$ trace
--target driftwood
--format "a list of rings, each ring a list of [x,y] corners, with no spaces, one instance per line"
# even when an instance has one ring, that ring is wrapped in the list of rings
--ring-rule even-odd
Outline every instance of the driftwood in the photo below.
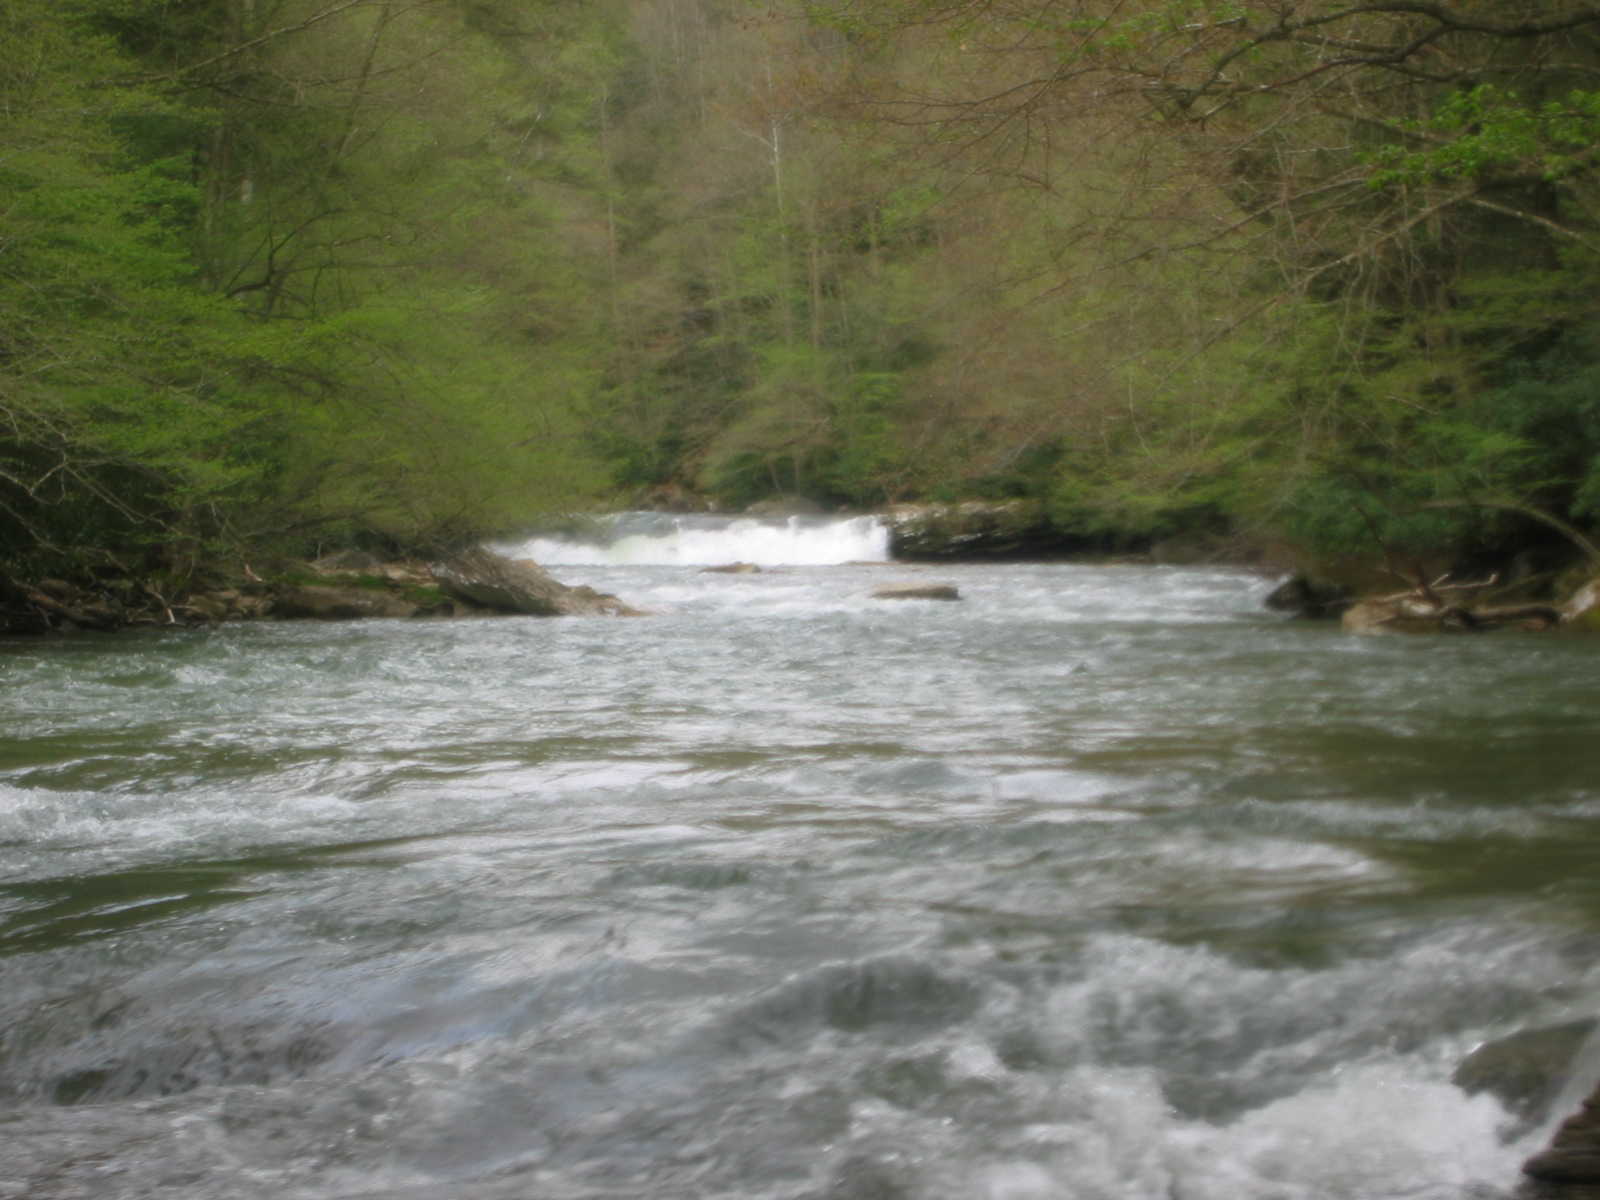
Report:
[[[61,581],[46,579],[34,585],[22,585],[15,590],[14,596],[37,613],[43,626],[49,627],[53,620],[58,625],[63,623],[80,628],[105,630],[114,629],[125,622],[122,610],[105,599],[83,591]]]
[[[1345,612],[1342,619],[1345,630],[1362,633],[1449,630],[1480,632],[1512,626],[1528,629],[1549,629],[1561,624],[1562,611],[1550,605],[1531,603],[1500,605],[1472,605],[1459,601],[1456,596],[1492,587],[1498,582],[1497,574],[1478,582],[1450,583],[1446,574],[1430,582],[1419,574],[1415,586],[1405,591],[1361,600]]]

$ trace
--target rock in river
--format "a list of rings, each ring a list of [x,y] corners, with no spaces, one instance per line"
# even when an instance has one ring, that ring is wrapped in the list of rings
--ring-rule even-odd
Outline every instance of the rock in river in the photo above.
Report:
[[[872,597],[878,599],[917,599],[951,601],[960,600],[959,590],[954,586],[942,584],[899,583],[882,585],[873,590]]]
[[[510,559],[479,547],[461,552],[432,567],[434,577],[446,592],[468,603],[499,611],[538,615],[610,615],[633,616],[641,614],[612,595],[600,593],[588,587],[570,587],[560,583],[532,561]]]
[[[1458,1065],[1451,1082],[1470,1095],[1486,1092],[1496,1097],[1510,1113],[1529,1126],[1543,1119],[1568,1075],[1581,1047],[1600,1024],[1595,1018],[1586,1018],[1558,1025],[1527,1029],[1480,1045]]]

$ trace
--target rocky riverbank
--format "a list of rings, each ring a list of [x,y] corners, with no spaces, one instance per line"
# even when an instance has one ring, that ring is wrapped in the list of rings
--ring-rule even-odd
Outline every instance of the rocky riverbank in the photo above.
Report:
[[[1559,578],[1503,582],[1494,573],[1476,581],[1458,581],[1445,574],[1430,581],[1420,578],[1414,586],[1400,591],[1360,593],[1347,586],[1303,574],[1292,575],[1266,597],[1265,607],[1302,618],[1339,620],[1344,631],[1357,634],[1455,632],[1490,632],[1502,629],[1600,631],[1600,579],[1594,565],[1565,572]]]
[[[634,610],[615,597],[561,584],[535,564],[474,549],[439,556],[384,559],[351,550],[308,561],[238,564],[230,571],[185,577],[187,582],[117,570],[75,578],[20,579],[0,569],[0,636],[269,619],[437,618],[506,613],[541,615],[634,615]],[[1290,576],[1266,598],[1266,607],[1297,617],[1338,619],[1352,633],[1561,629],[1600,630],[1600,563],[1548,557],[1541,569],[1490,570],[1465,582],[1446,572],[1429,581],[1417,569],[1413,586],[1396,592],[1393,563],[1356,561],[1306,568]],[[1073,539],[1054,528],[1038,503],[1017,501],[897,505],[870,515],[887,532],[890,557],[901,562],[1120,561],[1245,566],[1267,574],[1297,557],[1289,549],[1238,540],[1190,539],[1112,556],[1107,547]],[[739,517],[866,521],[867,514],[829,516],[801,498],[787,498],[752,507]],[[757,570],[751,563],[734,563],[710,569],[725,572]]]
[[[1599,1020],[1588,1016],[1557,1025],[1530,1028],[1479,1046],[1456,1068],[1451,1081],[1470,1095],[1486,1093],[1497,1098],[1514,1122],[1504,1133],[1517,1138],[1561,1115],[1550,1110],[1577,1077],[1582,1083],[1593,1069],[1592,1048]],[[1526,1160],[1523,1169],[1531,1182],[1516,1193],[1517,1200],[1591,1200],[1600,1190],[1600,1091],[1599,1087],[1556,1127],[1546,1147]]]
[[[385,561],[361,552],[346,552],[311,561],[283,564],[259,571],[247,565],[225,580],[166,590],[158,584],[117,575],[100,583],[76,583],[50,578],[24,583],[0,576],[0,634],[29,635],[147,627],[194,626],[224,622],[271,619],[448,618],[505,614],[550,616],[641,615],[615,596],[562,584],[533,562],[512,560],[477,547],[429,561],[413,558]]]
[[[1019,500],[1007,502],[971,502],[937,505],[895,505],[879,515],[890,532],[890,552],[894,559],[909,561],[1005,560],[1040,559],[1059,557],[1086,549],[1054,529],[1040,504]]]

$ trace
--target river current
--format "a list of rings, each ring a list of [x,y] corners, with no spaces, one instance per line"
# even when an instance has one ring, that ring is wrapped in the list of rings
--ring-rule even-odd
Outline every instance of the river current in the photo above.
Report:
[[[1450,1083],[1457,1063],[1483,1040],[1592,1013],[1600,992],[1600,875],[1592,869],[1600,808],[1600,638],[1355,638],[1263,611],[1271,581],[1237,570],[1105,565],[913,566],[842,560],[883,556],[872,529],[820,525],[755,547],[775,562],[760,574],[702,574],[695,563],[752,556],[748,542],[567,549],[558,577],[618,593],[648,618],[247,624],[0,645],[0,1194],[5,1200],[397,1197],[436,1200],[1490,1200],[1507,1195],[1544,1133]],[[959,602],[873,600],[873,587],[902,580],[958,585]]]

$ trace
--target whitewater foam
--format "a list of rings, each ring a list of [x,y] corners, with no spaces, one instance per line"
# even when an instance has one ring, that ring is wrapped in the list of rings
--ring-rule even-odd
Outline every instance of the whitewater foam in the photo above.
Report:
[[[762,566],[793,565],[829,565],[860,561],[888,561],[889,531],[875,516],[758,518],[699,514],[625,512],[598,518],[582,531],[535,535],[522,541],[495,545],[495,549],[514,558],[530,558],[544,565],[667,565],[706,566],[742,562]]]

